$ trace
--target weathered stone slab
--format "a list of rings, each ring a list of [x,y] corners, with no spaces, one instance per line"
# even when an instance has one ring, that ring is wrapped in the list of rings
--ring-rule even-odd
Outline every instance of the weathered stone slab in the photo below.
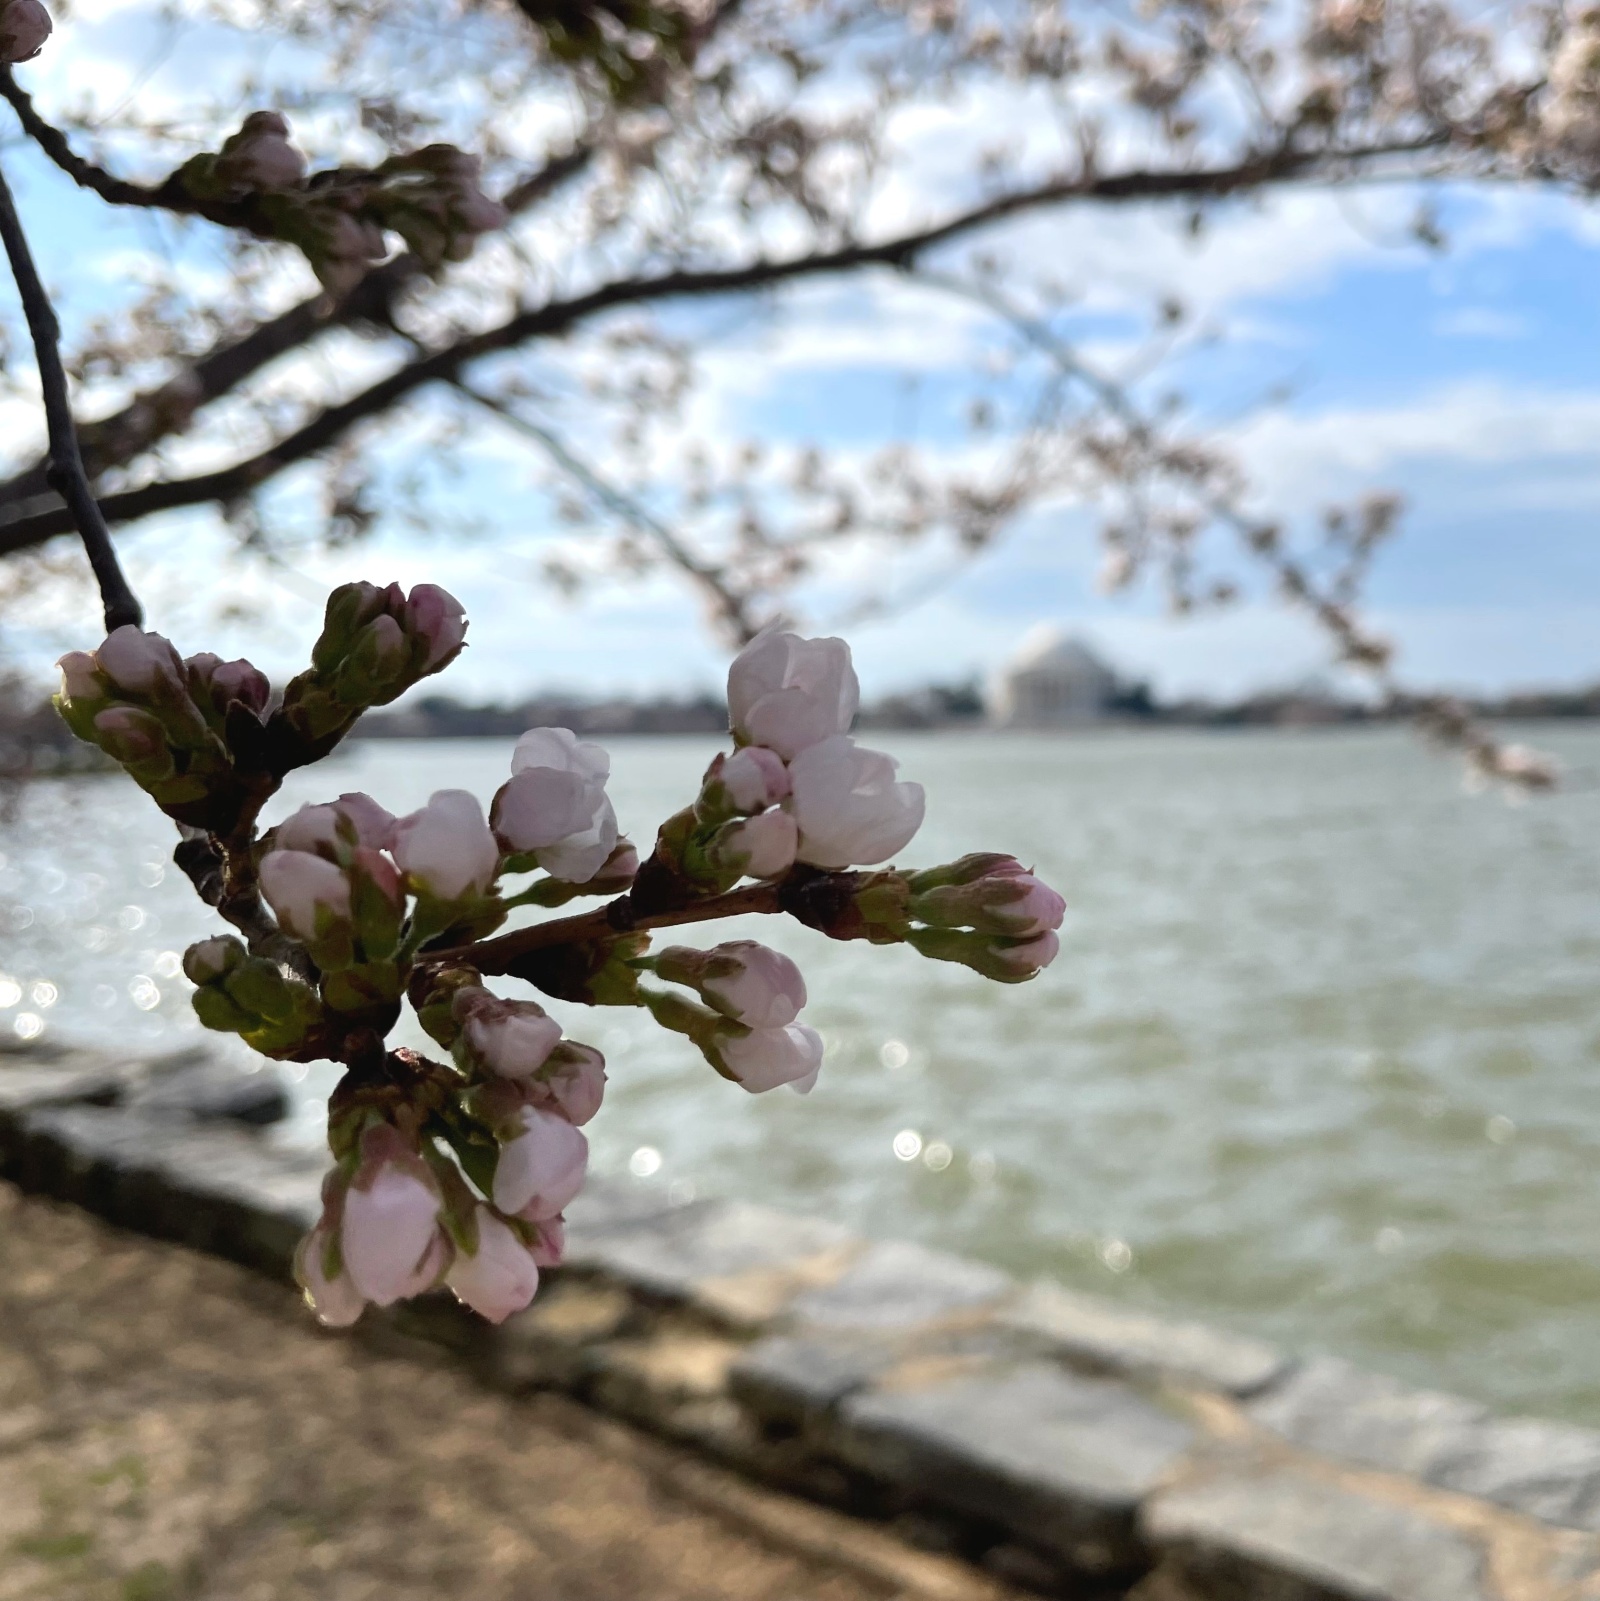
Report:
[[[290,1097],[278,1073],[265,1063],[255,1072],[246,1072],[233,1062],[202,1055],[197,1060],[150,1072],[121,1098],[121,1105],[148,1115],[200,1121],[233,1121],[256,1127],[269,1126],[286,1118],[290,1111]]]
[[[568,1234],[568,1265],[613,1276],[645,1294],[692,1305],[735,1324],[757,1325],[774,1315],[807,1285],[841,1270],[857,1248],[854,1238],[840,1225],[734,1201],[710,1200],[595,1226],[585,1226],[579,1211]]]
[[[1048,1363],[1033,1363],[914,1388],[868,1391],[844,1399],[831,1439],[840,1456],[850,1464],[947,1507],[999,1523],[1026,1543],[1056,1555],[1078,1570],[1100,1573],[1137,1567],[1142,1555],[1135,1517],[1139,1506],[1196,1440],[1190,1426],[1119,1382],[1070,1373]]]
[[[989,1316],[1015,1293],[1015,1281],[997,1268],[906,1242],[876,1242],[866,1247],[831,1283],[805,1291],[789,1307],[791,1318],[811,1331],[889,1333],[952,1320]]]
[[[834,1338],[822,1339],[780,1335],[760,1340],[742,1352],[729,1374],[732,1395],[764,1421],[798,1426],[821,1423],[842,1399],[889,1371],[899,1359],[897,1349],[888,1342]]]
[[[1164,1320],[1097,1297],[1071,1292],[1046,1279],[1031,1284],[1017,1305],[1001,1314],[1000,1323],[1058,1356],[1077,1365],[1119,1373],[1170,1378],[1242,1397],[1261,1391],[1287,1371],[1291,1359],[1269,1344],[1196,1323]]]
[[[85,1103],[111,1104],[125,1097],[129,1091],[165,1070],[182,1070],[208,1058],[202,1050],[189,1049],[158,1058],[118,1057],[48,1041],[28,1042],[0,1042],[0,1116],[37,1107]]]
[[[1489,1583],[1484,1551],[1468,1536],[1398,1501],[1384,1501],[1282,1466],[1269,1472],[1225,1472],[1154,1495],[1140,1520],[1147,1541],[1163,1558],[1162,1572],[1181,1582],[1183,1594],[1218,1601],[1260,1597],[1278,1601],[1498,1601],[1498,1593]]]
[[[1386,1376],[1365,1372],[1341,1360],[1316,1357],[1249,1406],[1255,1419],[1306,1450],[1414,1476],[1428,1483],[1478,1496],[1553,1523],[1600,1532],[1600,1431],[1541,1420],[1496,1418],[1483,1405],[1445,1393],[1413,1390]]]
[[[318,1214],[324,1158],[274,1149],[246,1130],[218,1125],[186,1125],[116,1109],[83,1106],[28,1112],[0,1123],[0,1169],[29,1189],[76,1202],[122,1225],[172,1239],[281,1274],[287,1272],[297,1240]]]

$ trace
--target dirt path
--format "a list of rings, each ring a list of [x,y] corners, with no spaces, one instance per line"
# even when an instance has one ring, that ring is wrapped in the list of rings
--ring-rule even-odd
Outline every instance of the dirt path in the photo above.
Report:
[[[290,1292],[222,1262],[116,1231],[72,1209],[24,1198],[0,1184],[0,1601],[634,1601],[877,1601],[899,1588],[765,1537],[673,1489],[672,1455],[555,1399],[518,1401],[487,1394],[449,1367],[381,1357],[347,1339],[317,1333]]]

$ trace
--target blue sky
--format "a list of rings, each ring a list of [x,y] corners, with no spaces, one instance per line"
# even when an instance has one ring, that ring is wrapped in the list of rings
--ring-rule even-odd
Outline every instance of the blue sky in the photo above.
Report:
[[[1586,202],[1506,189],[1447,193],[1439,207],[1450,247],[1433,253],[1406,239],[1417,197],[1401,191],[1284,195],[1219,213],[1196,245],[1167,213],[1134,210],[1041,218],[1010,229],[999,243],[1020,264],[1046,262],[1084,297],[1068,327],[1081,339],[1114,346],[1155,295],[1174,288],[1223,340],[1187,363],[1182,376],[1251,473],[1261,508],[1292,518],[1369,489],[1398,489],[1409,502],[1403,530],[1373,573],[1369,609],[1400,647],[1402,670],[1412,683],[1484,689],[1600,678],[1600,209]],[[474,617],[473,649],[451,676],[461,694],[514,694],[540,685],[679,690],[716,684],[724,661],[680,584],[665,576],[566,602],[539,582],[540,561],[560,535],[521,448],[487,421],[468,443],[469,476],[447,493],[496,522],[499,538],[461,545],[386,526],[366,548],[297,560],[297,569],[224,567],[227,544],[209,513],[146,524],[125,540],[131,568],[150,591],[152,619],[185,647],[247,651],[280,672],[294,667],[315,629],[317,586],[353,576],[439,580],[459,592]],[[984,559],[936,586],[937,563],[900,563],[891,586],[927,595],[919,604],[850,629],[869,691],[995,669],[1030,628],[1049,624],[1080,631],[1165,691],[1227,693],[1300,679],[1326,667],[1326,646],[1310,629],[1259,594],[1226,614],[1173,623],[1152,594],[1103,598],[1096,590],[1095,516],[1088,508],[1057,502],[1027,514]],[[698,419],[709,429],[753,425],[777,440],[875,445],[914,416],[923,438],[936,442],[986,334],[966,309],[870,284],[808,288],[776,325],[717,306],[678,315],[720,331],[707,353]],[[143,219],[108,216],[8,145],[5,153],[52,280],[62,288],[68,324],[111,305],[141,261],[173,247],[192,265],[203,257]],[[94,605],[80,585],[55,592],[12,637],[31,662],[93,635]],[[135,8],[100,0],[105,19],[62,28],[62,44],[107,52]],[[859,572],[844,572],[808,594],[812,621],[825,626],[847,613]],[[65,84],[53,67],[36,78],[45,102]]]

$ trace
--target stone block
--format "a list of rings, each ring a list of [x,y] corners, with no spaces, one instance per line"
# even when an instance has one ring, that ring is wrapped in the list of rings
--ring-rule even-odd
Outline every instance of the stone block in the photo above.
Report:
[[[913,1387],[865,1391],[844,1399],[831,1437],[834,1448],[847,1463],[936,1504],[999,1524],[1025,1544],[1058,1557],[1075,1570],[1096,1574],[1133,1569],[1143,1560],[1135,1519],[1140,1502],[1175,1468],[1196,1439],[1190,1426],[1122,1383],[1067,1372],[1053,1364],[1036,1362]]]
[[[1140,1519],[1146,1540],[1162,1559],[1161,1573],[1198,1601],[1485,1601],[1500,1601],[1488,1577],[1484,1550],[1466,1534],[1431,1518],[1399,1498],[1389,1501],[1280,1466],[1267,1472],[1226,1471],[1155,1494]]]
[[[570,1390],[579,1387],[594,1366],[596,1349],[625,1331],[634,1317],[634,1302],[622,1286],[563,1278],[542,1287],[532,1305],[490,1332],[485,1376],[498,1387],[514,1391],[542,1387]]]
[[[1459,1454],[1444,1462],[1437,1471],[1437,1483],[1513,1508],[1545,1522],[1600,1533],[1600,1430],[1540,1420],[1490,1418],[1471,1431]]]
[[[844,1398],[888,1372],[899,1359],[895,1348],[889,1343],[779,1336],[763,1339],[742,1350],[729,1375],[730,1389],[736,1399],[764,1422],[798,1427],[819,1425]]]
[[[1045,1279],[1031,1285],[1016,1305],[1002,1313],[999,1322],[1042,1349],[1077,1366],[1114,1373],[1170,1379],[1242,1397],[1262,1391],[1287,1371],[1291,1359],[1271,1345],[1194,1322],[1169,1321],[1093,1296],[1071,1292]]]
[[[179,1120],[237,1122],[258,1128],[283,1121],[290,1113],[290,1098],[281,1077],[270,1064],[264,1062],[256,1072],[246,1072],[233,1062],[203,1055],[197,1060],[152,1072],[120,1098],[120,1104],[151,1117],[165,1117]]]
[[[927,1325],[988,1320],[1015,1292],[1015,1282],[998,1268],[905,1242],[876,1242],[864,1248],[830,1283],[804,1291],[788,1307],[792,1321],[812,1332],[889,1334]]]
[[[184,1070],[209,1058],[202,1049],[192,1048],[154,1058],[112,1055],[51,1041],[30,1042],[0,1041],[0,1118],[31,1109],[78,1103],[112,1104],[125,1098],[129,1091],[163,1072]]]
[[[725,1200],[707,1200],[642,1216],[622,1217],[597,1225],[585,1224],[578,1208],[568,1235],[567,1263],[576,1269],[606,1274],[645,1295],[689,1305],[738,1327],[758,1327],[782,1310],[804,1288],[841,1270],[858,1247],[846,1229],[825,1220],[799,1217],[760,1206]]]
[[[123,1226],[165,1237],[281,1275],[287,1274],[298,1239],[320,1211],[320,1182],[326,1159],[313,1154],[278,1151],[245,1130],[217,1125],[182,1124],[112,1108],[76,1106],[27,1113],[11,1121],[0,1160],[23,1187],[73,1201]]]

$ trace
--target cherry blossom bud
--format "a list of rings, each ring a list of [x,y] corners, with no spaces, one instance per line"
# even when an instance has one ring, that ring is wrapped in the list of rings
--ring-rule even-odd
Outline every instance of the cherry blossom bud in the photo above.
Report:
[[[51,18],[40,0],[4,0],[0,5],[0,63],[17,64],[36,57],[53,31]]]
[[[406,608],[407,632],[421,643],[423,653],[420,669],[422,675],[432,674],[453,660],[463,647],[467,626],[465,612],[459,601],[445,590],[433,584],[419,584],[411,589]]]
[[[299,187],[306,177],[307,165],[304,156],[289,143],[290,130],[287,121],[277,112],[263,111],[248,114],[238,132],[225,141],[216,167],[217,175],[223,181],[240,189],[287,189]]]
[[[912,917],[936,927],[966,927],[982,932],[1026,939],[1059,927],[1065,912],[1064,898],[1012,858],[1000,856],[986,872],[966,883],[941,885],[913,896],[908,906]]]
[[[861,747],[843,735],[829,738],[805,749],[791,764],[792,795],[786,805],[799,828],[798,860],[830,870],[882,862],[904,847],[922,826],[926,798],[920,784],[896,781],[898,762],[884,754]]]
[[[358,1320],[367,1303],[366,1299],[346,1272],[328,1273],[328,1263],[335,1236],[324,1226],[320,1225],[302,1240],[295,1256],[294,1275],[319,1322],[329,1327],[348,1327]]]
[[[457,992],[454,1009],[458,1017],[464,1017],[462,1036],[467,1056],[489,1072],[504,1078],[519,1080],[531,1079],[541,1069],[561,1039],[561,1026],[536,1003],[500,1000],[485,990]]]
[[[725,825],[712,840],[706,853],[713,864],[723,870],[759,879],[773,879],[787,873],[794,863],[799,842],[799,832],[795,820],[786,810],[771,810],[750,818]]]
[[[750,745],[715,760],[706,775],[696,807],[696,815],[704,821],[714,822],[731,815],[748,815],[760,812],[786,797],[790,789],[789,775],[781,757],[764,746]]]
[[[686,947],[668,947],[655,958],[656,973],[666,981],[694,986],[708,1004],[733,1021],[754,1029],[780,1029],[793,1022],[806,1001],[806,986],[798,968],[791,959],[752,940],[727,941],[705,952]]]
[[[768,747],[787,760],[830,737],[847,733],[859,705],[859,685],[847,643],[835,638],[808,640],[789,632],[767,631],[748,644],[731,665],[727,684],[731,727],[742,744]]]
[[[1059,951],[1059,939],[1055,931],[1046,931],[1028,939],[1005,938],[978,932],[937,928],[911,928],[904,937],[923,955],[939,960],[961,963],[997,982],[1015,983],[1030,980],[1054,960]]]
[[[439,1225],[441,1198],[437,1182],[416,1150],[406,1145],[397,1132],[386,1125],[369,1130],[362,1140],[362,1162],[344,1199],[340,1239],[345,1269],[358,1292],[381,1307],[423,1292],[437,1282],[449,1264],[449,1246]]]
[[[822,1060],[825,1045],[817,1031],[804,1024],[792,1023],[783,1027],[742,1029],[730,1024],[717,1029],[711,1045],[723,1070],[750,1093],[762,1093],[785,1084],[802,1085],[804,1094],[814,1085]]]
[[[337,865],[311,853],[298,850],[272,850],[262,858],[259,871],[261,890],[281,925],[302,940],[316,940],[334,923],[347,923],[351,915],[351,887],[349,879]]]
[[[565,1246],[565,1228],[564,1219],[559,1216],[531,1223],[535,1237],[528,1247],[530,1255],[537,1266],[542,1269],[557,1267],[563,1261]]]
[[[639,872],[640,860],[636,847],[629,840],[621,839],[613,848],[610,854],[591,880],[587,881],[592,891],[606,894],[623,892],[632,885]]]
[[[539,1271],[531,1251],[510,1227],[481,1206],[476,1212],[477,1244],[472,1254],[458,1250],[445,1281],[457,1298],[494,1324],[501,1323],[514,1312],[524,1309],[531,1301],[539,1284]]]
[[[325,855],[332,859],[358,845],[375,851],[387,848],[397,820],[375,800],[361,792],[349,792],[330,803],[303,806],[275,829],[274,842],[277,849],[304,851]]]
[[[219,721],[225,718],[229,707],[237,702],[258,718],[265,712],[271,696],[270,681],[247,660],[226,661],[207,651],[187,658],[185,662],[190,693],[196,704],[210,708]]]
[[[444,903],[483,896],[493,882],[500,854],[478,801],[469,791],[444,790],[433,793],[426,807],[395,822],[391,852],[414,888]]]
[[[537,1104],[548,1104],[576,1127],[591,1121],[602,1103],[606,1081],[604,1058],[598,1050],[576,1041],[564,1040],[554,1048],[531,1088],[539,1097]]]
[[[562,1211],[583,1186],[588,1155],[587,1140],[569,1121],[553,1112],[526,1105],[518,1114],[523,1132],[502,1145],[491,1190],[494,1204],[500,1211],[536,1220],[553,1217]]]
[[[1052,930],[1047,930],[1033,938],[1017,943],[997,941],[990,947],[996,963],[1019,978],[1030,978],[1052,963],[1059,953],[1060,944],[1058,935]]]
[[[166,732],[161,722],[148,712],[130,706],[112,706],[98,713],[92,721],[96,740],[107,753],[124,766],[135,770],[138,778],[153,780],[174,772],[174,764]]]
[[[187,977],[197,985],[207,984],[238,968],[247,958],[247,952],[242,942],[232,936],[217,936],[191,945],[184,954],[183,969]]]
[[[75,651],[64,655],[57,664],[62,674],[62,697],[71,702],[88,702],[106,698],[106,687],[97,670],[95,659],[89,652]]]
[[[163,691],[182,693],[186,691],[186,674],[184,664],[171,644],[161,635],[144,631],[128,623],[113,631],[95,653],[96,663],[115,688],[140,697],[148,697]]]

